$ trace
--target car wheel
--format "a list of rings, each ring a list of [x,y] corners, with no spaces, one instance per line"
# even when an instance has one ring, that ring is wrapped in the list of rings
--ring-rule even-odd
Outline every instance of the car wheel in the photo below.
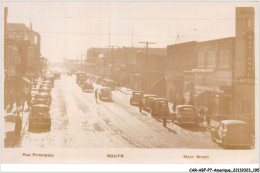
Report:
[[[228,145],[225,139],[223,137],[222,142],[223,149],[224,147],[225,149],[229,146]]]

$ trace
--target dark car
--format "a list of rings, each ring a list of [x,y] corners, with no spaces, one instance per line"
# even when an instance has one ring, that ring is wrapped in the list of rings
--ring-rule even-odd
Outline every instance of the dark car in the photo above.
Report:
[[[199,115],[199,113],[197,111],[195,106],[189,105],[177,105],[176,107],[175,114],[175,118],[176,120],[180,125],[185,124],[191,124],[197,126],[203,121],[203,117]]]
[[[242,121],[238,120],[222,120],[217,128],[212,130],[211,133],[211,137],[213,142],[217,142],[221,144],[224,148],[228,147],[232,147],[241,146],[250,148],[252,144],[251,136],[248,124]]]
[[[55,80],[56,79],[60,79],[61,75],[59,72],[55,72],[54,75]]]
[[[42,127],[46,127],[48,129],[52,128],[51,127],[51,120],[49,110],[49,106],[42,104],[37,104],[32,106],[31,111],[29,117],[29,130],[37,128],[38,129]]]
[[[77,72],[76,75],[76,83],[80,85],[82,85],[87,79],[87,73],[83,72]]]
[[[47,103],[45,99],[36,99],[35,101],[34,99],[33,105],[42,104],[47,105],[47,106],[49,105],[45,103]]]
[[[156,95],[150,94],[145,94],[143,95],[144,105],[144,109],[146,110],[151,109],[152,103],[154,99],[155,97],[156,99]]]
[[[47,85],[51,88],[53,88],[54,84],[55,83],[49,80],[44,80],[46,81],[43,81],[41,85]]]
[[[34,101],[39,100],[37,99],[42,99],[46,101],[43,103],[49,106],[51,103],[52,99],[50,94],[48,93],[39,93],[35,95]]]
[[[97,77],[95,81],[96,84],[101,85],[102,83],[102,79],[99,77]]]
[[[39,87],[38,93],[50,93],[51,92],[50,88],[46,87],[41,87],[40,89]]]
[[[91,81],[87,81],[83,83],[85,84],[82,85],[82,90],[85,92],[93,92],[94,88],[92,82]]]
[[[152,103],[151,104],[151,115],[155,117],[158,116],[156,117],[165,116],[169,116],[168,100],[164,98],[154,98]]]
[[[102,83],[102,86],[106,87],[110,87],[112,89],[110,90],[115,90],[116,86],[115,81],[107,79],[104,79]]]
[[[143,98],[143,93],[140,91],[134,91],[133,90],[132,95],[130,98],[130,105],[137,106],[139,105],[139,101]]]
[[[111,88],[107,87],[103,87],[99,89],[98,92],[98,98],[101,100],[108,100],[112,101],[112,95]]]

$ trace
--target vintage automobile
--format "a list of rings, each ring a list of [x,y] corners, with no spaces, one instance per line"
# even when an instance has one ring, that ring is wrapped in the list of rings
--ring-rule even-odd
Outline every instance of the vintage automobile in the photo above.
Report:
[[[155,97],[156,99],[156,95],[150,94],[145,94],[143,95],[144,105],[144,109],[146,110],[151,109],[152,103],[154,99]]]
[[[101,100],[108,100],[112,101],[113,97],[112,99],[112,95],[111,88],[107,87],[101,87],[98,91],[98,98]]]
[[[130,98],[130,105],[137,106],[139,105],[139,102],[142,98],[143,100],[143,93],[140,91],[134,91],[133,90],[132,95]]]
[[[42,85],[46,84],[49,85],[50,88],[53,88],[54,84],[55,83],[49,80],[44,80],[46,81],[42,81]]]
[[[40,89],[39,87],[38,93],[50,93],[51,91],[51,89],[47,87],[41,87]]]
[[[151,104],[151,115],[154,117],[158,117],[169,116],[168,100],[164,98],[154,98],[152,103]]]
[[[175,116],[175,120],[181,125],[186,124],[190,124],[195,126],[199,126],[199,124],[203,121],[203,117],[199,115],[199,113],[197,111],[195,106],[189,105],[177,105],[176,108],[175,113],[174,111]]]
[[[87,79],[87,73],[83,72],[77,72],[76,75],[76,83],[80,85],[81,86]]]
[[[115,81],[107,79],[103,79],[102,86],[106,87],[110,87],[112,89],[110,90],[115,90],[116,86]]]
[[[55,80],[56,79],[60,79],[61,75],[59,72],[55,72],[54,75]]]
[[[82,90],[85,92],[93,92],[94,88],[93,85],[91,81],[87,81],[85,82],[84,82],[82,86]]]
[[[39,129],[43,127],[47,127],[45,128],[50,129],[51,127],[51,120],[49,110],[49,106],[42,104],[36,104],[32,106],[29,117],[29,123],[28,130],[35,129]]]
[[[97,77],[95,81],[96,84],[101,85],[102,83],[102,79],[99,77]]]
[[[43,104],[48,106],[48,104],[46,104],[46,100],[44,99],[37,99],[33,101],[33,105],[39,104]]]
[[[42,99],[46,102],[43,103],[47,105],[50,106],[52,99],[50,94],[48,93],[39,93],[35,95],[34,101],[39,100],[37,99]]]
[[[245,147],[250,148],[252,144],[251,136],[248,124],[242,121],[238,120],[222,120],[217,128],[212,130],[211,133],[211,137],[213,142],[221,143],[224,148],[230,147],[234,147],[238,146],[241,147],[241,146]]]

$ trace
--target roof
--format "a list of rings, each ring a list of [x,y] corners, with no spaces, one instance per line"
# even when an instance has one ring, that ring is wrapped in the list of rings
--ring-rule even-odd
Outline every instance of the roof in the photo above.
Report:
[[[24,32],[29,30],[28,26],[27,28],[26,25],[23,23],[8,23],[7,26],[7,30],[10,31],[20,32]]]
[[[177,105],[177,107],[194,107],[196,106],[190,105]]]
[[[144,94],[144,97],[148,97],[152,96],[156,97],[156,95],[152,94]]]
[[[222,120],[221,122],[224,124],[248,124],[246,122],[239,120]]]
[[[161,101],[167,101],[167,99],[163,98],[156,98],[153,100],[158,101],[156,100]]]
[[[48,108],[49,110],[49,106],[48,106],[44,104],[38,104],[31,106],[34,108],[38,108],[36,107],[41,108]]]
[[[45,92],[41,93],[37,93],[36,96],[40,95],[43,96],[50,96],[50,94]]]
[[[109,87],[102,87],[101,90],[111,90],[111,88]]]

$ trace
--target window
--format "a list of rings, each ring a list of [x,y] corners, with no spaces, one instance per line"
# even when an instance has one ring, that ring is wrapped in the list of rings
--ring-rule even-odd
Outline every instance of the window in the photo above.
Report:
[[[197,67],[204,67],[205,65],[205,52],[198,52],[198,58],[197,63]]]
[[[230,52],[230,50],[228,49],[223,49],[225,50],[220,50],[219,55],[219,66],[222,67],[229,67]]]
[[[216,52],[214,51],[209,51],[208,53],[207,62],[207,66],[210,67],[216,67]]]

